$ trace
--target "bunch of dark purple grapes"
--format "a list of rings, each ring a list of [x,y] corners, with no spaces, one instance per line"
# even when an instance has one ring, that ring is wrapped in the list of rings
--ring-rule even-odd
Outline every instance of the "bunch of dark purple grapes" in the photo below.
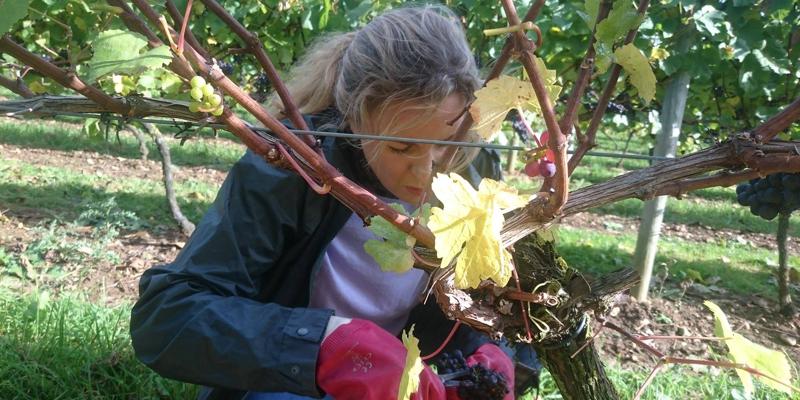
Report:
[[[254,91],[249,94],[254,99],[259,102],[263,102],[267,100],[269,91],[271,90],[271,83],[265,73],[260,73],[255,79],[252,85]]]
[[[800,173],[775,173],[762,178],[753,179],[748,182],[738,185],[736,189],[738,203],[743,206],[749,206],[752,214],[771,221],[779,214],[788,214],[800,208]]]
[[[509,392],[508,383],[506,379],[501,373],[487,368],[479,364],[468,366],[461,350],[457,350],[452,353],[443,353],[436,364],[438,373],[446,387],[456,388],[461,399],[466,400],[502,400]]]

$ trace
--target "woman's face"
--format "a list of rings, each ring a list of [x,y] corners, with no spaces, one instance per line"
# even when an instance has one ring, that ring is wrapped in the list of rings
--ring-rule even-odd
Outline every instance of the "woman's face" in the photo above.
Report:
[[[443,162],[442,157],[447,146],[426,144],[363,140],[362,147],[368,164],[382,185],[399,199],[416,205],[429,189],[434,164],[438,165]],[[446,124],[459,116],[465,107],[465,102],[461,95],[449,95],[435,110],[423,109],[412,109],[389,106],[383,114],[375,121],[371,121],[363,131],[367,133],[382,133],[397,137],[417,139],[452,140],[461,120],[452,125]]]

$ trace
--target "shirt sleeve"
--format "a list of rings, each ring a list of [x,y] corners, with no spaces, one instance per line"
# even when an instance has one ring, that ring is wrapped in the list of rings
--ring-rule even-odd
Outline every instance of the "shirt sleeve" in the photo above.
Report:
[[[299,226],[299,205],[306,190],[305,183],[289,172],[273,168],[249,151],[231,170],[213,205],[175,261],[169,265],[154,267],[144,273],[140,281],[140,297],[133,308],[131,318],[131,336],[136,355],[144,363],[162,375],[171,378],[210,386],[253,391],[286,391],[313,397],[321,396],[315,381],[316,359],[331,310],[287,307],[260,301],[263,278],[272,273],[285,245],[295,240],[302,230]]]

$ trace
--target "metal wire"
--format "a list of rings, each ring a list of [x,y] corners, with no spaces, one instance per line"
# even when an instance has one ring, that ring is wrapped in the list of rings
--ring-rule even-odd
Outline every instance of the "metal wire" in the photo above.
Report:
[[[525,151],[530,149],[520,146],[513,146],[482,142],[462,142],[426,139],[418,139],[367,134],[299,130],[288,129],[298,135],[309,135],[325,137],[339,137],[363,140],[388,141],[402,143],[411,143],[484,148],[500,150]],[[631,153],[619,153],[590,151],[585,154],[589,156],[623,159],[630,159],[661,161],[675,158]],[[223,130],[227,130],[224,124],[209,123],[151,118],[134,118],[139,121],[152,124],[176,126],[189,124]],[[132,118],[105,113],[52,112],[42,110],[38,111],[30,110],[37,113],[57,116],[90,117],[128,121]],[[266,134],[275,137],[275,133],[268,129],[248,124],[251,130],[262,135]],[[16,116],[20,110],[16,108],[0,105],[0,110],[17,111],[9,114]],[[573,154],[574,150],[568,150],[567,154]]]

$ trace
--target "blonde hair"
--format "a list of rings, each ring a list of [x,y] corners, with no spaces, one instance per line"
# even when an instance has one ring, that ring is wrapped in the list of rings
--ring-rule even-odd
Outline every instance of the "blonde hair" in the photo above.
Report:
[[[409,108],[430,112],[448,96],[458,94],[467,102],[471,101],[480,84],[477,67],[458,18],[445,7],[429,5],[396,9],[378,16],[358,31],[331,35],[315,42],[301,61],[292,71],[287,87],[302,114],[313,114],[335,106],[342,115],[344,126],[363,126],[383,114],[389,105],[405,105]],[[283,118],[283,105],[278,97],[273,94],[269,111]],[[459,166],[463,166],[472,156],[459,150]],[[388,134],[393,127],[384,127],[382,134]]]

